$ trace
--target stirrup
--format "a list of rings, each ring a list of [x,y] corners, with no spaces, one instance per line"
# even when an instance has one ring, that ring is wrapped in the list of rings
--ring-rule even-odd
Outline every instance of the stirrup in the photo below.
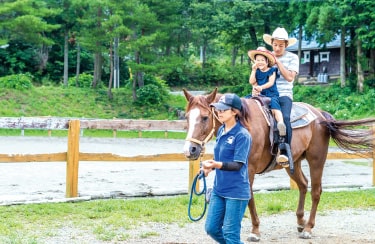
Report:
[[[287,156],[282,154],[280,154],[280,150],[276,158],[276,162],[281,165],[281,166],[285,168],[288,167],[289,167],[289,160]]]

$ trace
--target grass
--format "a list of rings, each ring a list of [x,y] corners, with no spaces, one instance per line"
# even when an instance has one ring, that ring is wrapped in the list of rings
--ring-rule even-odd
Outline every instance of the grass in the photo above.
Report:
[[[116,131],[116,138],[155,138],[160,139],[164,138],[171,139],[186,139],[186,132],[178,132],[168,131],[167,138],[164,131],[141,131],[143,132],[135,131]],[[107,138],[111,138],[114,136],[112,130],[102,130],[88,129],[83,131],[82,137],[86,137]],[[31,136],[48,137],[48,130],[35,130],[27,129],[29,130],[24,130],[23,135],[26,136]],[[21,129],[0,129],[0,136],[21,136],[22,134]],[[51,130],[51,136],[56,137],[68,137],[68,130]]]
[[[181,227],[190,222],[187,216],[187,207],[189,200],[189,196],[185,195],[166,197],[121,199],[100,200],[70,203],[51,203],[22,205],[0,206],[0,243],[38,243],[43,239],[58,235],[59,230],[68,227],[79,232],[94,236],[99,240],[111,242],[124,241],[132,237],[127,231],[146,223],[176,223]],[[375,189],[361,190],[334,192],[323,192],[319,206],[319,214],[324,214],[324,211],[347,209],[375,209]],[[295,211],[298,199],[298,191],[288,190],[269,193],[255,193],[258,216],[276,214],[288,211]],[[200,214],[203,206],[203,197],[193,199],[192,213],[195,217]],[[159,234],[152,231],[146,231],[139,237],[144,238]],[[311,199],[308,193],[306,200],[306,211],[311,205]],[[250,216],[247,210],[246,215]]]
[[[45,116],[75,118],[88,118],[111,119],[115,118],[138,119],[152,119],[156,120],[177,119],[176,110],[183,110],[186,105],[186,101],[185,97],[172,95],[168,96],[167,102],[161,106],[156,107],[148,106],[139,106],[134,103],[132,97],[132,90],[125,88],[113,89],[113,99],[109,100],[106,89],[85,89],[73,87],[66,88],[62,87],[35,87],[26,91],[20,91],[12,89],[4,89],[0,90],[0,117],[30,117]]]
[[[354,165],[359,166],[371,166],[372,162],[369,160],[364,162],[362,161],[350,161],[344,160],[341,162]]]

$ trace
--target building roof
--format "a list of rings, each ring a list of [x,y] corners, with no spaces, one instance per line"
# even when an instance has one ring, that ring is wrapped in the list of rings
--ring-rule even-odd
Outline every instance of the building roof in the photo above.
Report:
[[[323,44],[319,44],[315,39],[309,40],[302,40],[302,43],[301,50],[312,50],[325,49],[340,48],[341,46],[340,39],[340,35],[338,35],[334,40],[324,45]],[[288,47],[287,48],[288,51],[297,51],[298,49],[299,41],[297,41],[297,43],[292,46]]]

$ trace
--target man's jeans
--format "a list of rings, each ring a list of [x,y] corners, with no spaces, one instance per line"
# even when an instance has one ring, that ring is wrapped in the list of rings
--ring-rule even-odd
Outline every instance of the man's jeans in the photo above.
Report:
[[[289,144],[291,147],[292,131],[290,119],[292,106],[292,101],[290,97],[286,96],[281,96],[280,98],[279,96],[279,101],[285,125],[286,125],[286,140],[285,142]]]
[[[208,211],[205,225],[205,229],[208,235],[212,238],[217,242],[221,244],[235,244],[242,243],[240,238],[241,228],[241,222],[243,218],[248,202],[248,200],[229,199],[221,197],[212,192]]]

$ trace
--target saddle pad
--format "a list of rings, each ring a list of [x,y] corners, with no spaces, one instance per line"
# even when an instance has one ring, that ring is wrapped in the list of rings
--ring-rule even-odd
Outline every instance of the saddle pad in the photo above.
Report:
[[[298,120],[308,113],[308,109],[302,105],[298,103],[294,102],[293,103],[291,112],[290,121],[293,122]]]
[[[293,102],[293,104],[291,114],[291,124],[292,128],[298,128],[306,126],[316,119],[317,117],[310,109],[301,103],[297,102]]]

